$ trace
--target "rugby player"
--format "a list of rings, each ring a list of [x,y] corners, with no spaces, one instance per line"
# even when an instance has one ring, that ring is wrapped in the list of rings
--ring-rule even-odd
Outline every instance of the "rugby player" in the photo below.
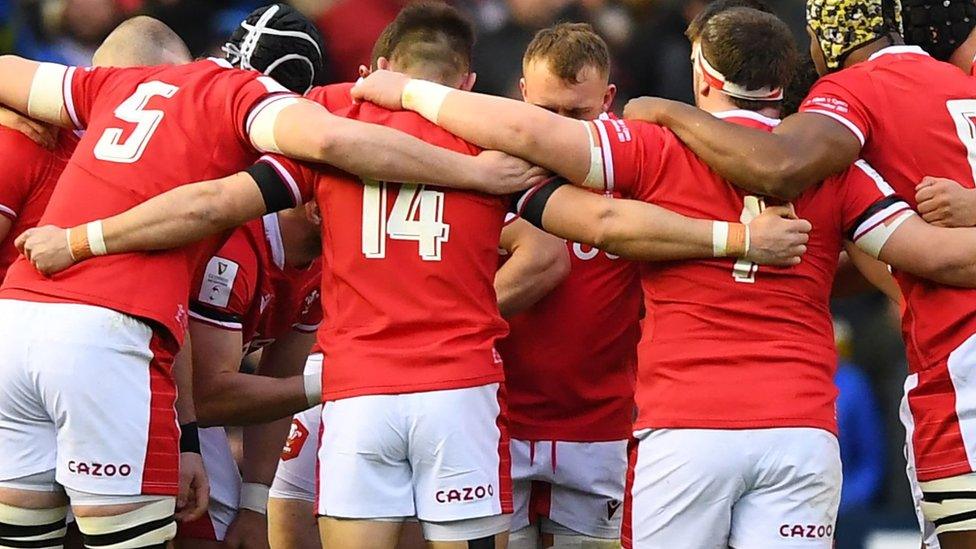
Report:
[[[50,132],[46,126],[27,119],[22,119],[15,113],[7,111],[0,127],[0,151],[4,156],[6,169],[0,176],[0,282],[18,254],[13,241],[24,231],[37,225],[57,181],[78,141],[77,134],[68,130]],[[170,30],[156,20],[146,17],[135,17],[120,24],[106,39],[94,55],[92,61],[94,66],[132,67],[150,65],[189,63],[191,56],[181,40],[176,39]],[[149,40],[142,35],[151,33],[159,34],[170,33],[167,40]]]
[[[181,525],[177,535],[182,547],[208,547],[207,541],[225,541],[231,546],[267,539],[266,521],[267,493],[273,477],[279,449],[287,436],[288,422],[270,423],[318,402],[319,393],[306,398],[301,375],[322,315],[318,287],[321,274],[319,228],[311,205],[267,215],[234,231],[194,281],[190,305],[190,332],[197,419],[201,424],[214,426],[200,430],[200,446],[211,484],[209,516],[193,523]],[[239,473],[223,426],[244,424],[244,451]],[[239,372],[243,356],[262,350],[257,375]],[[291,388],[297,399],[288,395],[288,380],[294,381]]]
[[[799,215],[813,219],[810,252],[799,266],[789,270],[757,270],[747,262],[674,264],[645,268],[645,297],[649,318],[639,354],[637,399],[640,411],[637,425],[642,438],[634,465],[632,542],[654,546],[779,546],[797,535],[791,524],[817,524],[818,546],[829,547],[839,488],[831,374],[835,365],[827,306],[828,292],[843,234],[847,231],[859,246],[893,264],[950,282],[972,286],[971,234],[931,227],[912,214],[870,166],[860,162],[839,179],[831,179],[795,203]],[[447,90],[379,71],[354,88],[354,96],[395,107],[406,106],[481,146],[496,146],[546,166],[577,184],[618,191],[689,213],[749,219],[765,200],[740,193],[712,173],[669,133],[654,126],[606,121],[585,125],[509,100]],[[761,114],[775,114],[781,90],[793,65],[790,33],[774,16],[738,7],[715,15],[707,11],[688,30],[695,43],[696,95],[702,108],[723,113],[740,124],[770,130],[776,123]],[[523,204],[523,215],[567,238],[596,239],[578,227],[599,224],[569,200],[566,187],[550,184],[531,194]],[[937,235],[956,249],[945,256],[924,249],[919,242]],[[780,456],[776,467],[758,463],[750,453],[764,447]],[[781,484],[766,481],[777,467],[790,467],[796,477],[781,475]],[[790,310],[790,316],[766,316],[755,304],[768,303],[760,309]],[[785,502],[796,495],[810,500],[802,511]],[[732,447],[742,447],[741,461],[728,459]],[[805,294],[804,303],[772,305]],[[757,435],[748,445],[733,441],[746,434]],[[471,113],[492,111],[492,120],[479,119]],[[743,485],[727,483],[729,478],[753,479]],[[715,527],[702,527],[702,517],[711,517]],[[805,455],[778,452],[791,446]],[[802,445],[785,442],[791,436],[801,437]],[[775,288],[781,283],[792,288],[785,293]],[[672,461],[670,468],[649,466]],[[794,395],[770,400],[770,394]],[[714,505],[715,500],[728,501],[730,506]],[[722,464],[709,461],[720,454]]]
[[[815,84],[798,114],[788,117],[771,133],[734,126],[697,111],[667,101],[645,98],[631,105],[625,114],[667,125],[712,168],[746,190],[788,198],[862,156],[887,177],[896,191],[913,205],[926,201],[925,176],[935,175],[957,181],[968,190],[974,187],[972,115],[976,93],[976,80],[951,65],[937,61],[915,46],[905,46],[899,34],[900,14],[896,2],[884,0],[808,0],[807,15],[812,55],[823,77]],[[907,302],[901,326],[911,369],[906,381],[902,418],[906,426],[912,481],[921,483],[917,491],[926,495],[920,505],[928,521],[935,524],[941,545],[950,549],[976,545],[976,523],[969,517],[976,509],[965,495],[976,489],[972,463],[976,448],[971,441],[973,399],[969,395],[969,372],[976,364],[976,292],[948,288],[915,276],[905,265],[895,274]]]
[[[212,250],[212,242],[168,252],[95,259],[58,277],[44,278],[23,261],[14,262],[0,291],[0,348],[7,358],[0,369],[4,395],[0,402],[0,433],[5,451],[0,459],[0,502],[3,506],[3,543],[36,543],[38,533],[58,546],[68,499],[88,545],[111,544],[120,548],[160,546],[173,536],[179,457],[172,361],[186,330],[190,278],[196,264]],[[308,159],[334,162],[345,169],[391,180],[450,179],[452,184],[506,190],[527,184],[532,173],[523,162],[498,155],[469,156],[448,152],[392,130],[332,116],[321,106],[290,95],[280,84],[255,72],[231,70],[223,60],[204,60],[177,67],[77,69],[0,56],[0,102],[42,121],[87,130],[56,187],[42,221],[69,225],[110,215],[191,180],[226,175],[249,165],[259,149],[281,151]],[[239,181],[255,190],[261,214],[297,205],[311,194],[292,187],[259,187],[250,179]],[[97,227],[76,233],[76,248],[100,247]],[[259,45],[270,37],[258,35]]]
[[[565,242],[573,264],[568,279],[536,305],[509,320],[510,335],[498,345],[505,364],[510,420],[514,509],[510,548],[521,549],[579,544],[613,547],[619,539],[627,461],[627,442],[632,431],[634,371],[641,299],[637,264],[578,242]],[[610,57],[606,44],[587,24],[560,24],[538,32],[523,56],[522,99],[564,116],[584,120],[609,117],[616,89],[609,81]]]

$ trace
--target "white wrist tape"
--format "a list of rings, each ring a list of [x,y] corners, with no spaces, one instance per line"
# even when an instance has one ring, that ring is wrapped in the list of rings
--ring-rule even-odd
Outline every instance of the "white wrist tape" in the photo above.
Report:
[[[444,101],[452,89],[446,86],[424,80],[412,79],[405,86],[402,92],[401,101],[403,108],[416,112],[428,120],[436,124]]]
[[[726,257],[727,253],[726,249],[728,240],[729,228],[729,223],[725,222],[713,221],[713,235],[712,239],[713,245],[713,257]]]
[[[264,484],[256,483],[243,483],[241,488],[239,508],[243,509],[247,509],[260,514],[267,514],[267,507],[270,488]]]
[[[308,405],[311,407],[316,406],[322,403],[322,364],[320,361],[313,371],[309,371],[308,364],[306,367],[306,372],[304,375],[304,387]]]
[[[38,66],[32,81],[27,107],[28,115],[33,118],[50,123],[59,123],[61,119],[61,110],[65,106],[64,95],[64,79],[68,68],[63,65],[51,63],[42,63]]]
[[[102,220],[96,220],[87,224],[86,227],[89,245],[93,255],[98,256],[102,256],[107,254],[107,251],[104,239],[102,224]]]
[[[747,223],[744,227],[745,234],[744,243],[744,249],[740,257],[747,257],[751,247],[751,235],[750,228]]]

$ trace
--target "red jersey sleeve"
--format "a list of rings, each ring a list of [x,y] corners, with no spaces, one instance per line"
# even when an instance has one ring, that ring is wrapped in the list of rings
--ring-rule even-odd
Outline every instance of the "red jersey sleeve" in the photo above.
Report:
[[[238,331],[243,329],[243,320],[257,291],[259,263],[259,259],[244,230],[238,229],[208,262],[191,294],[190,315],[192,319],[222,328]]]
[[[30,195],[33,185],[39,180],[40,168],[43,163],[39,160],[49,153],[17,131],[5,128],[0,128],[0,154],[6,160],[3,164],[5,169],[0,170],[0,215],[14,220],[21,214],[21,210]]]
[[[633,197],[646,186],[654,184],[662,164],[662,154],[666,141],[666,129],[656,125],[637,121],[627,121],[615,119],[602,119],[585,123],[590,132],[591,144],[591,166],[590,173],[584,185],[599,191],[619,193],[625,197]]]
[[[863,160],[859,160],[839,176],[839,183],[842,221],[847,239],[862,247],[865,243],[860,241],[870,234],[873,229],[895,217],[911,211],[910,206],[898,196],[882,176]],[[880,250],[880,245],[875,242],[875,246]]]
[[[871,133],[871,116],[862,99],[870,90],[869,84],[860,82],[861,73],[851,73],[828,76],[821,79],[814,85],[800,107],[800,112],[814,113],[827,116],[839,122],[852,132],[863,146],[870,137]],[[842,83],[840,77],[844,77]]]
[[[259,181],[260,185],[278,185],[289,194],[293,206],[303,204],[314,199],[316,182],[318,178],[316,169],[306,163],[294,160],[285,156],[276,154],[268,154],[261,157],[255,165],[270,167],[271,181]]]
[[[252,125],[260,113],[277,101],[288,98],[296,98],[297,96],[268,76],[261,76],[252,71],[237,71],[233,78],[227,81],[231,88],[228,94],[231,118],[238,133],[238,137],[245,143],[252,143],[250,136]]]
[[[90,67],[86,68],[76,67],[69,67],[64,77],[63,90],[65,108],[76,129],[82,130],[87,127],[95,103],[101,91],[116,82],[120,75],[142,70],[141,68],[130,68]]]

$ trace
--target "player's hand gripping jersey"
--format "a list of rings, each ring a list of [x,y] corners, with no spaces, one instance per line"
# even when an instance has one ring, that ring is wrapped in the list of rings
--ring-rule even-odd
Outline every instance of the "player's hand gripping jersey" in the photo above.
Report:
[[[976,80],[949,64],[936,61],[917,47],[899,46],[882,49],[869,60],[818,80],[801,107],[801,111],[829,116],[845,124],[863,145],[861,155],[881,172],[900,195],[915,206],[915,187],[926,174],[953,179],[969,189],[976,186]],[[965,382],[973,363],[960,348],[976,334],[976,290],[946,287],[905,273],[894,272],[906,299],[902,327],[911,373],[908,400],[914,423],[913,443],[918,462],[918,479],[924,481],[972,471],[962,433],[969,428],[963,418],[970,414],[960,406],[957,414],[957,395],[971,385]],[[960,371],[954,371],[952,355]]]
[[[0,283],[4,280],[7,270],[18,256],[14,241],[22,232],[37,225],[45,209],[58,180],[78,142],[78,138],[71,130],[60,129],[55,149],[47,150],[16,130],[0,127],[0,151],[5,169],[0,177],[0,214],[10,218],[13,223],[6,237],[0,243]]]
[[[274,166],[282,179],[303,187],[316,185],[316,196],[323,220],[323,266],[322,301],[326,320],[319,331],[318,342],[328,355],[323,374],[323,397],[325,401],[365,395],[407,393],[479,386],[503,380],[502,365],[493,345],[507,330],[498,312],[492,283],[498,262],[498,242],[506,211],[502,198],[430,187],[361,180],[344,172],[319,170],[277,155],[261,158]],[[361,104],[336,114],[399,129],[427,142],[464,153],[477,154],[477,149],[410,112],[391,112],[371,104]]]
[[[246,167],[257,156],[248,136],[250,124],[261,110],[290,94],[271,79],[254,72],[233,70],[221,60],[203,60],[188,65],[123,69],[103,68],[82,69],[68,68],[63,77],[63,92],[42,99],[57,106],[61,102],[77,128],[87,130],[56,188],[41,223],[69,227],[116,214],[167,190],[195,181],[222,177]],[[184,332],[192,277],[199,262],[214,251],[203,243],[173,250],[92,258],[50,278],[42,277],[23,257],[10,269],[0,297],[36,301],[69,302],[97,305],[156,322],[180,341]],[[287,193],[298,202],[303,200],[298,189],[289,188]]]
[[[286,263],[277,214],[269,214],[260,219],[253,220],[236,229],[196,279],[190,305],[190,316],[195,320],[225,329],[241,332],[245,355],[271,343],[291,330],[314,332],[323,318],[319,297],[321,278],[321,261],[317,259],[305,268],[289,267]]]
[[[638,380],[636,396],[639,412],[636,428],[716,428],[813,427],[835,432],[833,375],[836,361],[828,301],[832,281],[844,237],[859,241],[874,224],[908,208],[870,167],[862,162],[802,195],[794,204],[798,217],[809,220],[814,227],[802,263],[792,268],[763,268],[744,260],[715,259],[643,264],[642,276],[646,311],[638,353]],[[712,172],[667,129],[641,122],[597,121],[591,129],[601,146],[604,171],[602,187],[691,216],[748,222],[766,206],[764,198],[747,195]],[[731,111],[723,116],[731,121],[769,131],[778,122],[748,111]]]

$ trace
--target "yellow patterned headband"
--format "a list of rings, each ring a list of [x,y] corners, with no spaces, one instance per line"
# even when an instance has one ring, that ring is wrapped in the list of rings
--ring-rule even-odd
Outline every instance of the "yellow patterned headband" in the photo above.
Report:
[[[899,0],[807,0],[807,23],[816,36],[825,57],[828,70],[837,70],[848,53],[868,43],[894,32],[901,33],[901,9]]]

